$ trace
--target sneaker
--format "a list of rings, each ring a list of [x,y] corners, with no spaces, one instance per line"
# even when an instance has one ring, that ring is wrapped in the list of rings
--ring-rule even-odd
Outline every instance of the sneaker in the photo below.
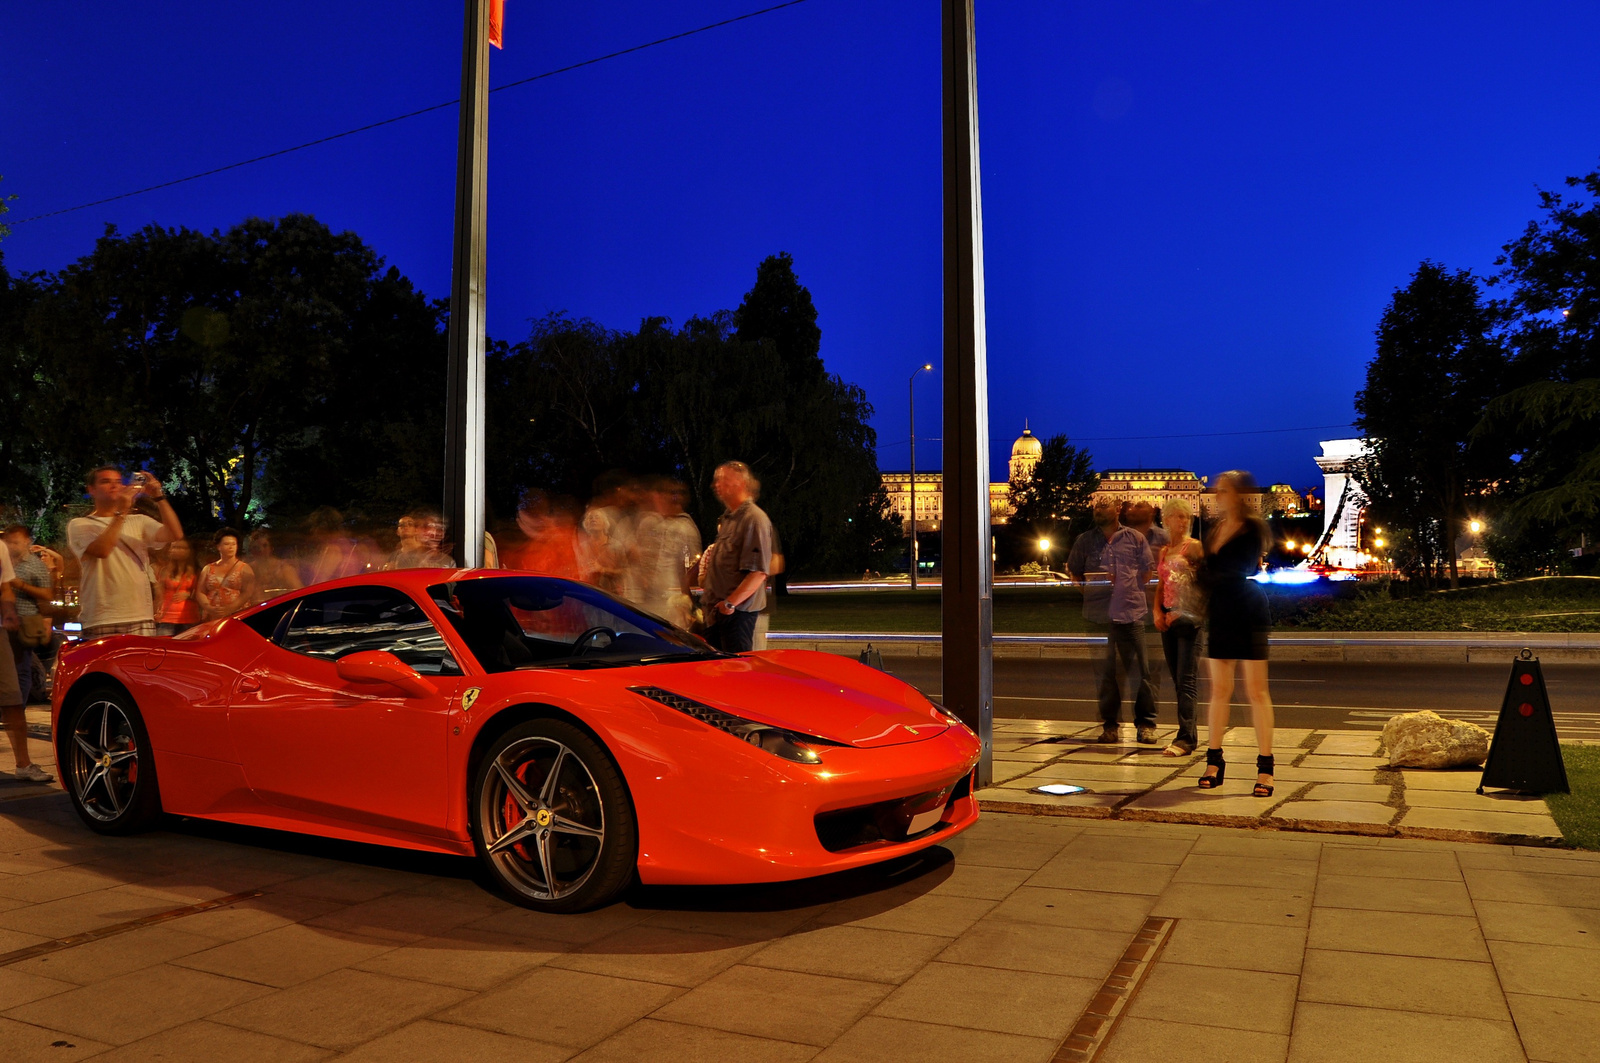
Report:
[[[30,764],[25,767],[18,768],[12,776],[16,781],[23,782],[43,783],[52,781],[53,777],[44,771],[36,764]]]
[[[1108,727],[1103,730],[1096,740],[1100,744],[1114,744],[1120,742],[1120,736],[1119,729],[1114,727]]]
[[[1137,743],[1144,745],[1154,745],[1158,742],[1156,729],[1151,726],[1142,726],[1137,728]]]

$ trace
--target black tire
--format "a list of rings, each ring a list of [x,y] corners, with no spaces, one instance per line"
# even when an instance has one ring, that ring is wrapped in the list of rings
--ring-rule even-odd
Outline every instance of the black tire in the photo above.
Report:
[[[470,794],[474,845],[493,882],[508,898],[528,908],[553,913],[579,912],[612,903],[632,882],[637,860],[637,825],[632,803],[619,768],[600,742],[579,728],[557,719],[539,719],[516,725],[492,744],[476,771]]]
[[[109,686],[97,686],[73,698],[74,705],[63,721],[63,736],[58,746],[58,771],[73,805],[84,823],[99,834],[126,835],[150,829],[160,820],[162,813],[155,765],[148,734],[134,701],[122,690]]]

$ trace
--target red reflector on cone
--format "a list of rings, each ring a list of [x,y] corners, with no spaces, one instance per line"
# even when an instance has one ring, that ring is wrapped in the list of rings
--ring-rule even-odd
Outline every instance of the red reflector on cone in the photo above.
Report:
[[[1528,703],[1524,703],[1519,706],[1519,712],[1522,717],[1531,717],[1534,710],[1532,704]]]
[[[1525,673],[1520,676],[1520,682],[1524,685],[1531,685],[1533,681],[1533,676],[1529,673]]]

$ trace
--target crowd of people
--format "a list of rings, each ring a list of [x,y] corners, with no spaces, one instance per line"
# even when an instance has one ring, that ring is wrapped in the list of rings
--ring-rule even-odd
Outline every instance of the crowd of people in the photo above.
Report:
[[[1180,499],[1163,507],[1163,526],[1156,525],[1153,506],[1145,502],[1122,506],[1104,497],[1094,503],[1094,527],[1076,539],[1066,566],[1071,577],[1084,585],[1084,616],[1107,631],[1106,646],[1098,665],[1097,684],[1103,743],[1119,743],[1123,676],[1134,689],[1133,713],[1137,743],[1157,745],[1159,672],[1146,654],[1145,619],[1153,615],[1175,691],[1177,733],[1165,754],[1185,757],[1197,749],[1198,651],[1202,626],[1210,689],[1206,767],[1197,785],[1210,790],[1224,784],[1226,767],[1222,749],[1237,673],[1242,673],[1258,746],[1256,796],[1270,797],[1274,791],[1273,709],[1268,686],[1267,653],[1270,615],[1264,591],[1252,580],[1272,542],[1270,531],[1249,505],[1257,486],[1248,472],[1234,470],[1217,477],[1216,499],[1222,515],[1201,541],[1190,536],[1193,510]]]
[[[159,480],[143,470],[125,478],[122,469],[110,465],[91,470],[84,485],[92,510],[68,522],[62,551],[34,543],[29,528],[18,523],[6,529],[0,559],[0,618],[8,636],[0,641],[0,711],[22,781],[49,779],[28,755],[24,706],[43,692],[50,660],[65,637],[54,621],[74,617],[85,640],[115,634],[171,636],[295,589],[370,571],[455,567],[447,523],[437,511],[420,507],[400,516],[391,532],[356,527],[333,508],[317,509],[297,532],[258,528],[246,535],[227,526],[205,537],[187,535]],[[598,481],[589,505],[534,489],[523,494],[514,521],[495,528],[485,541],[486,566],[527,570],[589,582],[683,628],[697,630],[716,648],[745,652],[762,644],[768,582],[782,570],[772,523],[756,503],[761,484],[742,462],[727,462],[715,471],[713,489],[726,508],[715,541],[704,550],[698,526],[685,510],[687,487],[671,478],[607,474]]]

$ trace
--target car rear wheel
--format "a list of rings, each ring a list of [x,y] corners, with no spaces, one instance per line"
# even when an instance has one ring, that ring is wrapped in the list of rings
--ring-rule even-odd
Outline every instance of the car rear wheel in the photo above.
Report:
[[[492,745],[478,769],[473,786],[473,829],[478,853],[499,887],[514,901],[529,908],[552,912],[576,912],[608,904],[631,883],[636,863],[637,831],[633,808],[619,769],[600,743],[580,729],[560,720],[533,720],[514,727]]]
[[[62,780],[79,815],[90,828],[102,834],[121,835],[134,833],[152,827],[161,816],[158,787],[148,734],[135,704],[123,691],[99,687],[78,701],[64,727],[65,739],[60,749]]]

